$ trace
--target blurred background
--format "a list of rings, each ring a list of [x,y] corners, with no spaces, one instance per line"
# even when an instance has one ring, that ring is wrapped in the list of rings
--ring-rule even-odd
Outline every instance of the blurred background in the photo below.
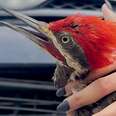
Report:
[[[0,26],[0,116],[54,116],[58,115],[61,116],[65,116],[64,112],[59,114],[56,110],[56,107],[60,102],[63,98],[57,98],[55,94],[56,89],[54,87],[51,78],[53,74],[55,67],[55,60],[51,56],[40,49],[39,47],[22,35],[8,28]],[[49,0],[0,0],[0,6],[5,7],[12,9],[17,10],[34,18],[38,20],[49,22],[57,20],[76,13],[81,13],[87,15],[93,15],[102,16],[100,9],[105,0]],[[26,26],[21,22],[4,12],[5,11],[0,10],[0,19],[14,24],[22,26]],[[111,0],[114,10],[116,6],[116,0]]]

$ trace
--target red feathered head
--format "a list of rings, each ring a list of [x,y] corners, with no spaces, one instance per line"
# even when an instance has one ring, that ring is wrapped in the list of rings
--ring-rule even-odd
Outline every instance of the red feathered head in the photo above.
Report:
[[[74,16],[70,16],[66,18],[65,19],[50,23],[49,26],[50,30],[53,32],[56,37],[56,41],[55,39],[54,42],[57,48],[58,48],[64,57],[67,54],[71,54],[67,57],[69,57],[69,59],[76,59],[80,62],[83,61],[81,62],[85,61],[85,63],[88,63],[89,67],[94,70],[95,69],[101,68],[111,64],[115,61],[116,61],[116,24],[112,22],[103,20],[101,18],[93,16],[88,16],[76,15]],[[74,47],[77,46],[77,51],[76,51],[72,48]],[[85,56],[85,59],[82,58],[82,56]],[[81,51],[81,56],[80,54]],[[78,56],[78,60],[77,58]]]

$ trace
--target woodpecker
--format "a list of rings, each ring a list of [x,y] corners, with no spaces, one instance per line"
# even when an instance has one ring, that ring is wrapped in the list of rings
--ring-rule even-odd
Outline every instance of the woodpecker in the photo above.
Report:
[[[116,23],[109,21],[103,20],[102,18],[95,16],[85,16],[80,14],[69,16],[63,19],[53,22],[48,23],[40,21],[38,21],[30,17],[15,11],[4,8],[3,9],[3,10],[10,14],[14,16],[28,25],[32,29],[28,28],[20,27],[6,22],[0,21],[0,24],[8,27],[14,30],[23,34],[43,49],[45,50],[53,56],[57,60],[59,65],[61,65],[72,71],[69,71],[69,76],[72,77],[72,74],[75,78],[75,75],[80,78],[83,75],[89,75],[87,74],[91,71],[102,69],[103,69],[113,64],[116,60]],[[59,79],[54,78],[55,82],[58,81]],[[60,86],[64,86],[65,83]]]

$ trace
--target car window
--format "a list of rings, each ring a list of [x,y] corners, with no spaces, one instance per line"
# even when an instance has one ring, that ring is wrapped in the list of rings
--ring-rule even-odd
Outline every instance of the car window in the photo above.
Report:
[[[46,52],[41,49],[35,44],[30,40],[21,34],[18,33],[8,28],[4,27],[0,27],[0,63],[53,63],[55,62],[53,58]]]

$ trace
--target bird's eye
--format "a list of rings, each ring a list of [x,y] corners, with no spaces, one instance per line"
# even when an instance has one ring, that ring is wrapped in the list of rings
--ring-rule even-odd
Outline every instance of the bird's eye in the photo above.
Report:
[[[63,37],[62,38],[62,43],[68,43],[70,41],[69,37],[65,36]]]

